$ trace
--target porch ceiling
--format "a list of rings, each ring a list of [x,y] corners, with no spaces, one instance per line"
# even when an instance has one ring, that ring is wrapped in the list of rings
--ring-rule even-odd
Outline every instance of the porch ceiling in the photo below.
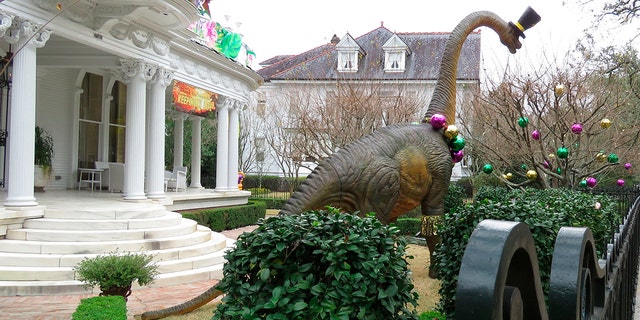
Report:
[[[88,67],[95,68],[116,67],[120,65],[118,56],[109,53],[56,35],[52,34],[46,45],[38,50],[37,63],[40,66],[55,67],[73,67],[77,68]]]

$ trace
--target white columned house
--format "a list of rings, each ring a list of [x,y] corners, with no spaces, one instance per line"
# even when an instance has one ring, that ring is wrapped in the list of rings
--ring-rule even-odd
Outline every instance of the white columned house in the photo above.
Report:
[[[147,107],[149,123],[148,124],[148,139],[146,160],[146,178],[147,198],[152,199],[161,199],[166,198],[164,186],[164,162],[165,142],[164,138],[165,122],[165,95],[166,87],[173,81],[173,73],[165,68],[158,68],[151,81],[150,100]]]
[[[13,17],[7,14],[2,14],[2,27],[3,39],[17,48],[21,48],[13,58],[12,96],[13,102],[18,107],[11,110],[8,126],[9,130],[8,139],[8,145],[9,153],[7,166],[8,170],[7,185],[7,197],[5,201],[5,206],[33,206],[37,204],[34,194],[33,184],[34,178],[34,148],[36,109],[36,49],[44,46],[50,36],[50,31],[39,29],[37,23],[21,17]]]
[[[122,60],[122,70],[127,86],[127,127],[125,157],[125,164],[124,186],[123,195],[125,200],[142,200],[147,198],[144,191],[145,169],[145,132],[146,88],[146,83],[151,79],[155,72],[157,67],[141,60]]]
[[[172,118],[175,122],[174,129],[174,142],[173,163],[173,167],[180,167],[184,165],[184,121],[187,117],[187,114],[177,112],[172,114]]]
[[[201,180],[201,143],[202,145],[201,136],[201,127],[202,117],[196,116],[192,116],[191,119],[192,123],[191,158],[191,163],[192,167],[191,172],[191,179],[190,188],[202,189]]]

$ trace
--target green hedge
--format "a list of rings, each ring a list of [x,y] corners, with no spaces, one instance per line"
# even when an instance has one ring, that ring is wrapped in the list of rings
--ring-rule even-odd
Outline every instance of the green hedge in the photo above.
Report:
[[[509,190],[504,188],[484,187],[477,192],[474,202],[445,214],[437,230],[442,240],[435,252],[435,261],[438,272],[438,277],[441,281],[439,309],[450,318],[454,318],[454,299],[461,262],[468,239],[479,222],[486,219],[523,222],[528,225],[533,236],[536,248],[541,281],[545,295],[548,291],[551,264],[554,244],[559,230],[562,226],[579,227],[588,227],[592,231],[599,257],[604,251],[613,226],[617,226],[622,221],[616,210],[616,201],[606,196],[589,194],[563,189],[548,189],[542,190],[530,188],[522,190]]]
[[[422,223],[422,219],[418,218],[400,218],[396,221],[395,225],[399,230],[400,235],[410,236],[414,236],[421,231]]]
[[[368,217],[362,218],[330,208],[326,210],[306,212],[298,215],[281,216],[269,218],[254,231],[240,236],[234,249],[227,252],[223,278],[216,287],[226,294],[214,314],[213,320],[250,319],[323,319],[418,320],[415,310],[418,297],[411,279],[405,250],[407,244],[405,238],[397,235],[398,229],[392,226],[383,226],[377,219]]]
[[[72,315],[73,320],[127,320],[127,312],[126,303],[123,296],[98,296],[96,297],[82,299],[76,310]]]
[[[212,230],[218,232],[256,224],[258,220],[264,218],[266,214],[266,203],[259,201],[255,201],[242,206],[227,207],[204,209],[180,212],[183,217],[196,221],[198,224],[206,226]]]

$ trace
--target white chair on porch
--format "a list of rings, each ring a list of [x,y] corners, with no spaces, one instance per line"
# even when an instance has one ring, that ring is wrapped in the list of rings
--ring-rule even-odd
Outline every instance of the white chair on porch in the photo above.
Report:
[[[187,167],[175,167],[173,172],[165,171],[165,191],[168,189],[173,189],[176,193],[180,189],[186,192],[187,184]]]
[[[124,186],[124,178],[125,164],[121,163],[109,163],[109,191],[112,192],[117,191],[122,193]]]

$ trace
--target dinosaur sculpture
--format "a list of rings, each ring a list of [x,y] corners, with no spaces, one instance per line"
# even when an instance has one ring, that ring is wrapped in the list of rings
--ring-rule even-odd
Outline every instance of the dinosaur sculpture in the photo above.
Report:
[[[457,25],[447,40],[436,87],[424,118],[421,124],[398,124],[385,127],[348,145],[319,164],[282,207],[280,214],[296,214],[330,205],[348,212],[358,211],[362,214],[373,212],[381,222],[387,224],[394,221],[400,215],[421,205],[422,215],[442,215],[444,211],[444,199],[447,193],[453,165],[451,148],[439,126],[427,124],[435,114],[450,124],[455,124],[456,74],[459,56],[464,42],[471,31],[484,25],[497,32],[502,43],[513,53],[522,46],[518,37],[524,37],[523,31],[537,23],[541,18],[529,7],[517,24],[506,22],[492,12],[482,11],[470,14]]]
[[[487,26],[498,33],[503,44],[513,53],[522,46],[518,37],[524,37],[523,31],[535,25],[541,18],[529,7],[516,24],[506,22],[493,13],[484,11],[472,13],[462,20],[454,30],[447,41],[435,91],[422,124],[400,124],[384,127],[338,151],[322,162],[283,206],[280,214],[294,214],[331,205],[348,212],[358,211],[362,213],[375,212],[378,219],[386,224],[395,220],[399,215],[421,205],[423,215],[440,215],[444,213],[444,198],[447,192],[453,164],[449,145],[443,136],[442,130],[436,130],[427,123],[433,115],[442,114],[450,124],[455,123],[455,89],[457,64],[462,46],[468,34],[478,27]],[[191,311],[218,297],[222,293],[213,287],[200,295],[179,305],[161,310],[145,312],[141,319],[158,319]]]

